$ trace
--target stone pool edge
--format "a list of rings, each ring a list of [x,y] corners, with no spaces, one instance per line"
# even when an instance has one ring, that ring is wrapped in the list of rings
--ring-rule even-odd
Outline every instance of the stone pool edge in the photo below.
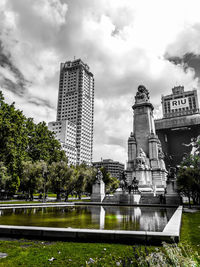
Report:
[[[164,241],[168,243],[179,242],[181,222],[182,210],[182,206],[179,206],[174,213],[166,226],[162,232],[138,231],[111,230],[84,229],[68,228],[41,227],[23,226],[0,225],[0,237],[14,237],[21,238],[48,239],[54,239],[66,241],[86,241],[99,242],[122,243],[127,243],[132,244],[136,242],[138,243],[153,244],[159,244]]]

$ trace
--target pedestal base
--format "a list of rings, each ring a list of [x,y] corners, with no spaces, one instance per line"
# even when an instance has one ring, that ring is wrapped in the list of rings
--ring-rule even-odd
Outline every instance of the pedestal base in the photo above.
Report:
[[[95,193],[91,195],[91,201],[94,202],[102,202],[105,197],[105,194],[99,194]]]

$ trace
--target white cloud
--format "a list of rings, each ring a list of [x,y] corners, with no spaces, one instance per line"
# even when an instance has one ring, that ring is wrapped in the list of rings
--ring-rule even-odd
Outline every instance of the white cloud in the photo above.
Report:
[[[33,116],[37,121],[42,120],[50,121],[55,119],[56,113],[59,73],[59,64],[64,61],[79,57],[88,64],[95,77],[95,112],[94,159],[97,160],[101,157],[111,158],[126,162],[127,139],[132,129],[132,113],[131,108],[138,85],[143,83],[150,91],[150,96],[156,111],[156,116],[160,116],[160,109],[161,95],[170,93],[171,88],[177,84],[183,84],[187,90],[199,85],[193,69],[189,69],[185,72],[182,66],[177,66],[163,58],[166,53],[180,56],[188,52],[200,53],[199,39],[200,31],[199,0],[178,0],[174,1],[146,0],[61,0],[3,0],[0,4],[0,22],[2,26],[0,38],[3,45],[4,53],[9,56],[10,61],[17,67],[27,81],[24,97],[19,97],[5,90],[6,97],[15,100],[16,104],[29,116]],[[11,70],[1,68],[0,72],[2,76],[16,79]]]

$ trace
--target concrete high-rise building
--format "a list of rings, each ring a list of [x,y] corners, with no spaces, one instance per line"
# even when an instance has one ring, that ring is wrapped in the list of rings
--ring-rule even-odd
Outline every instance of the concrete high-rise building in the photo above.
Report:
[[[119,179],[119,181],[122,177],[122,173],[123,173],[125,168],[124,164],[117,161],[114,161],[110,159],[104,159],[102,160],[97,162],[93,162],[93,166],[97,168],[105,167],[103,168],[107,169],[105,170],[111,174],[111,176],[112,176]]]
[[[68,121],[76,127],[71,127],[71,131],[75,137],[76,164],[80,164],[84,162],[89,165],[93,164],[92,163],[93,141],[93,127],[94,105],[94,78],[87,64],[83,63],[81,59],[79,59],[72,61],[68,61],[64,63],[61,63],[60,68],[59,92],[58,94],[57,117],[57,123],[59,122]],[[69,123],[64,124],[69,128]],[[68,132],[63,127],[63,132]],[[68,138],[68,135],[65,136]]]

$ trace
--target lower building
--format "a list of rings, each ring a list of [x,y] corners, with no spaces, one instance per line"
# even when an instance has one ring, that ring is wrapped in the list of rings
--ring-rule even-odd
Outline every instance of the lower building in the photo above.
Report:
[[[59,121],[49,122],[48,125],[49,130],[53,131],[55,133],[55,137],[61,144],[62,148],[65,152],[68,159],[68,163],[74,165],[76,165],[77,161],[77,157],[76,140],[76,125],[68,120],[61,120],[63,121]]]
[[[163,151],[165,155],[165,163],[168,170],[172,167],[175,167],[180,164],[182,160],[186,153],[189,154],[189,153],[194,154],[197,147],[196,144],[200,137],[200,112],[198,98],[197,94],[197,90],[194,89],[189,91],[184,91],[184,86],[175,86],[172,90],[172,94],[164,96],[162,96],[162,102],[163,118],[161,119],[155,120],[156,133],[161,142]]]
[[[156,133],[158,137],[161,142],[163,151],[165,155],[165,163],[168,170],[171,167],[175,167],[180,164],[185,154],[190,154],[192,151],[198,136],[200,136],[200,114],[192,114],[194,115],[183,116],[171,118],[166,118],[160,119],[155,121]]]
[[[121,163],[117,161],[114,161],[110,159],[105,159],[103,160],[102,160],[98,162],[93,162],[93,166],[97,168],[99,168],[104,167],[107,171],[108,172],[110,173],[112,177],[115,177],[119,179],[120,180],[122,176],[122,174],[124,171],[124,166],[125,168],[124,164]]]

